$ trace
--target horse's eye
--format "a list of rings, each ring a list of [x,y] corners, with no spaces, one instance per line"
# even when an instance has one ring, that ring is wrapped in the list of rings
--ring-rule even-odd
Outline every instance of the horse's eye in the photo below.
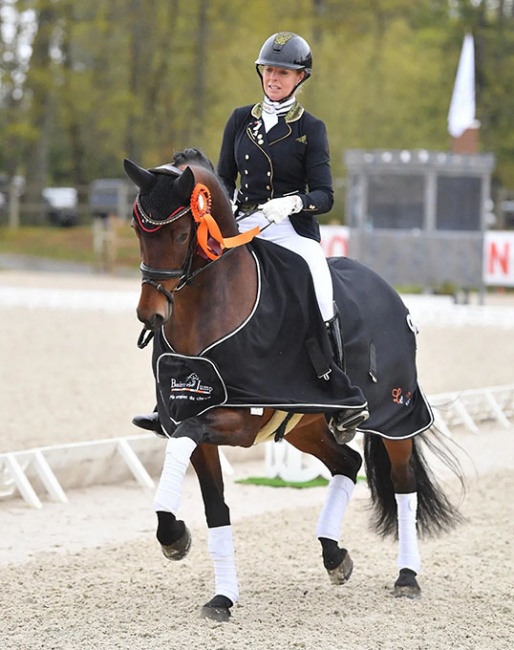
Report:
[[[186,242],[188,240],[189,234],[190,233],[182,233],[178,235],[177,239],[177,243],[181,244]]]

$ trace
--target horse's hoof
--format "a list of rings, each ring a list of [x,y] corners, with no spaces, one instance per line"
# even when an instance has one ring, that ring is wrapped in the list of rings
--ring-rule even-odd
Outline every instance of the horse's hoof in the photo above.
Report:
[[[401,569],[399,575],[399,576],[394,585],[393,595],[398,598],[400,597],[412,599],[417,599],[421,598],[421,590],[416,579],[416,572],[409,569]]]
[[[225,622],[229,621],[231,614],[230,609],[233,605],[232,601],[228,598],[224,596],[219,595],[216,596],[202,607],[200,617],[205,618],[219,622]]]
[[[353,562],[349,554],[346,549],[342,549],[344,553],[344,557],[339,565],[333,569],[327,569],[328,574],[331,582],[336,585],[341,585],[347,582],[351,576],[353,569]]]
[[[161,548],[164,555],[168,560],[178,561],[183,559],[188,553],[191,547],[192,541],[192,536],[187,526],[182,537],[171,545],[167,545],[161,544]]]

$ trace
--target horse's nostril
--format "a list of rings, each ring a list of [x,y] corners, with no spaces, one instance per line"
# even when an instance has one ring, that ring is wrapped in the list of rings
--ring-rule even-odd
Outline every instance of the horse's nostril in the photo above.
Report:
[[[152,330],[152,331],[156,331],[161,328],[165,321],[165,318],[160,314],[153,314],[149,321],[148,322],[148,328]]]

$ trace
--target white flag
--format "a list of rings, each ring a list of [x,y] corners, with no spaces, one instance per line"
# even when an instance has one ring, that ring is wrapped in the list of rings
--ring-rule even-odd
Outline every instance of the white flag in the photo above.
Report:
[[[448,131],[452,137],[457,138],[461,136],[465,130],[475,125],[475,65],[474,46],[473,35],[467,34],[464,39],[452,97],[448,117]]]

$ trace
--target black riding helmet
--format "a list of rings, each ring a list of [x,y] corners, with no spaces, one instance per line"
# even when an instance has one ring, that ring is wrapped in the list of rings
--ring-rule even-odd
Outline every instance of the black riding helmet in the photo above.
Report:
[[[306,40],[294,33],[290,32],[278,32],[267,39],[261,48],[259,55],[255,63],[257,72],[262,81],[262,74],[259,66],[263,65],[267,65],[279,68],[299,70],[304,70],[305,74],[304,78],[299,85],[305,81],[311,76],[312,68],[312,55],[310,47]]]

